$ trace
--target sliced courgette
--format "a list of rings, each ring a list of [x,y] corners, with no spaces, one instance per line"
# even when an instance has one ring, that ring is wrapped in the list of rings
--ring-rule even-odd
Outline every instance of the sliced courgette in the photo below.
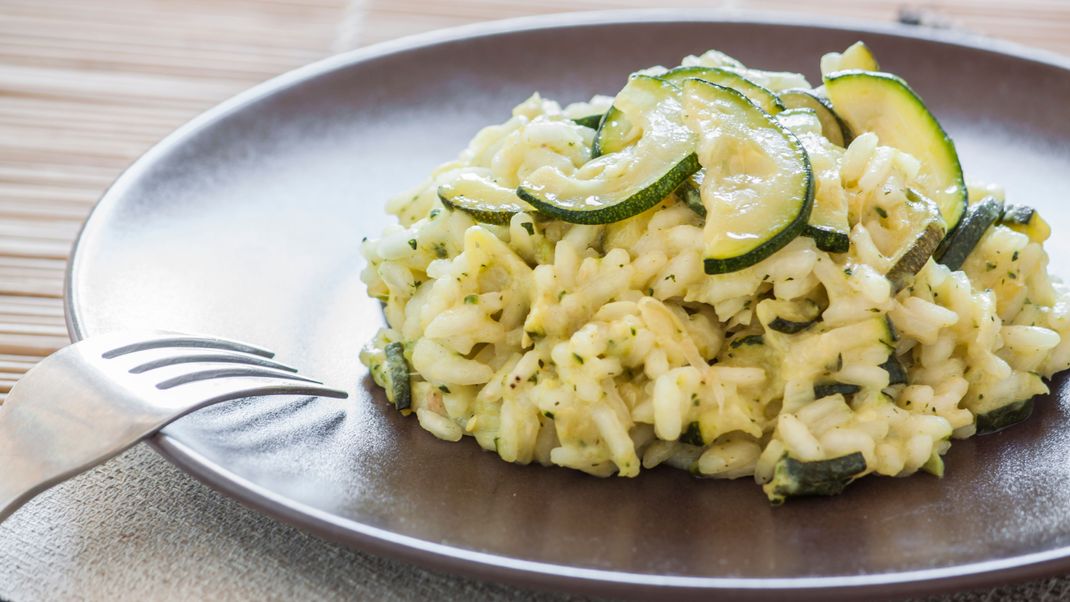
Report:
[[[685,79],[698,79],[736,90],[745,96],[769,114],[774,115],[785,109],[777,95],[740,74],[723,68],[695,66],[677,67],[665,73],[659,77],[680,86]]]
[[[879,138],[881,143],[907,152],[920,161],[921,167],[918,177],[922,193],[935,201],[949,231],[957,225],[966,207],[967,192],[955,145],[918,95],[899,77],[886,73],[856,70],[832,72],[825,79],[826,90],[836,112],[856,135],[865,132],[874,132]]]
[[[1000,217],[1003,213],[1003,202],[993,197],[987,197],[968,207],[965,214],[955,230],[944,239],[936,253],[936,260],[954,271],[959,269],[987,231]]]
[[[704,145],[707,151],[701,159],[705,171],[702,198],[709,214],[704,230],[705,252],[705,271],[710,274],[730,272],[745,268],[771,255],[799,235],[807,223],[813,204],[814,188],[809,160],[799,139],[738,91],[697,79],[689,79],[684,82],[684,104],[691,127],[704,139],[715,139],[717,143]]]
[[[1000,219],[999,223],[1028,236],[1032,242],[1042,243],[1051,235],[1050,227],[1035,208],[1022,205],[1007,205]]]
[[[636,142],[643,132],[619,109],[614,104],[603,116],[598,125],[596,134],[592,144],[592,158],[619,151]]]
[[[437,193],[443,204],[448,208],[464,211],[480,222],[499,225],[507,225],[512,217],[517,213],[533,211],[532,207],[520,200],[517,196],[516,191],[499,185],[487,177],[473,173],[464,173],[445,184],[439,186]]]
[[[767,313],[773,317],[766,322],[766,328],[785,334],[794,334],[806,330],[815,324],[820,316],[820,308],[817,303],[809,299],[803,298],[798,300],[776,299],[763,300],[760,304],[758,310],[759,317],[764,318]]]
[[[1024,399],[976,416],[976,434],[986,434],[993,433],[1028,419],[1034,408],[1033,398]]]
[[[787,498],[805,496],[829,496],[841,494],[845,487],[866,470],[867,466],[863,455],[860,451],[836,458],[819,461],[803,462],[785,455],[776,463],[772,480],[762,487],[772,504],[780,506]]]
[[[839,179],[840,152],[823,136],[822,126],[815,110],[807,108],[786,109],[777,115],[776,119],[796,136],[802,144],[810,160],[814,179],[820,179],[824,170],[826,177]],[[813,239],[820,250],[833,253],[844,253],[850,249],[850,228],[848,218],[849,209],[845,197],[841,194],[830,193],[820,194],[815,193],[813,207],[807,224],[802,234]]]
[[[384,347],[384,364],[380,374],[383,380],[381,384],[385,390],[388,400],[394,404],[397,410],[405,410],[411,407],[411,392],[410,371],[408,363],[404,356],[404,345],[400,342],[391,342]]]
[[[672,84],[654,77],[639,75],[633,77],[616,98],[613,104],[633,122],[640,133],[635,142],[621,149],[591,160],[569,176],[552,166],[541,167],[528,176],[517,190],[517,196],[543,213],[567,222],[583,224],[599,224],[620,221],[641,213],[657,204],[700,168],[695,151],[695,134],[681,121],[683,111],[679,97],[680,90]]]
[[[905,384],[908,382],[906,370],[896,355],[892,352],[889,356],[886,362],[880,366],[889,374],[889,385]]]
[[[806,108],[814,110],[821,124],[822,134],[831,142],[841,147],[846,147],[853,137],[847,124],[837,115],[829,101],[817,95],[812,90],[800,89],[788,89],[779,94],[780,101],[787,109]]]
[[[885,275],[891,283],[894,291],[902,290],[912,282],[914,277],[934,254],[945,237],[944,221],[935,202],[912,190],[907,190],[907,210],[910,217],[907,224],[909,243],[900,249],[892,258],[895,262]]]
[[[704,172],[700,170],[682,182],[677,188],[674,193],[676,197],[698,215],[704,219],[707,214],[706,209],[702,202],[701,195],[701,188]]]
[[[831,382],[833,383],[823,383],[815,384],[813,388],[815,399],[820,399],[829,396],[838,394],[846,396],[851,395],[860,391],[861,387],[855,384]]]
[[[578,125],[597,130],[604,116],[601,112],[594,114],[572,119],[572,121]]]
[[[820,61],[822,74],[826,75],[833,72],[852,69],[856,70],[879,71],[879,65],[871,51],[865,43],[857,41],[841,53],[834,52],[825,54]]]

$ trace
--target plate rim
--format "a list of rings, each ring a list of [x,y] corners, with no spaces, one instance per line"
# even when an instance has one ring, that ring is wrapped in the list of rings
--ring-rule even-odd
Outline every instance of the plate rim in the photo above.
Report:
[[[704,577],[648,574],[576,567],[526,560],[433,542],[362,524],[281,496],[214,463],[190,447],[160,431],[148,444],[168,461],[211,488],[264,515],[352,548],[400,559],[425,567],[482,579],[554,590],[606,595],[673,597],[699,595],[742,599],[778,599],[788,592],[800,599],[824,599],[865,594],[882,598],[923,593],[933,593],[998,585],[1070,571],[1070,546],[1012,557],[937,568],[873,574],[783,578]],[[162,156],[199,131],[259,101],[321,75],[357,64],[408,51],[447,43],[539,30],[616,24],[665,23],[713,23],[818,28],[885,35],[941,43],[1008,56],[1070,71],[1070,58],[1048,51],[965,31],[842,18],[819,19],[801,13],[711,9],[628,9],[557,13],[480,22],[406,36],[329,56],[266,80],[208,109],[171,132],[124,169],[94,204],[73,241],[64,276],[64,314],[68,334],[75,343],[87,337],[79,311],[79,296],[75,287],[84,251],[129,187]]]

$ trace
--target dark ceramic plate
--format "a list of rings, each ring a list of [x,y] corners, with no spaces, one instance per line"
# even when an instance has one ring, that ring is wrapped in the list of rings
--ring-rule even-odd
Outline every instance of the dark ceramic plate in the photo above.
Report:
[[[280,358],[353,393],[349,400],[252,400],[197,412],[170,427],[153,442],[161,454],[218,489],[270,515],[347,544],[451,571],[554,588],[637,596],[714,595],[776,598],[785,592],[823,598],[838,594],[885,595],[973,587],[1070,569],[1070,434],[1061,380],[1028,423],[999,434],[956,443],[947,458],[947,477],[866,478],[838,498],[795,501],[773,510],[752,481],[699,481],[677,470],[655,470],[636,479],[598,479],[564,470],[509,465],[472,443],[444,444],[388,408],[357,360],[358,350],[381,323],[381,313],[360,284],[358,242],[385,225],[384,199],[417,183],[435,164],[453,157],[481,126],[506,119],[510,108],[536,90],[565,102],[616,91],[630,70],[717,47],[754,66],[802,71],[815,80],[819,56],[863,38],[888,69],[903,75],[924,97],[958,143],[968,177],[1005,183],[1010,199],[1040,207],[1057,233],[1049,244],[1056,270],[1065,273],[1070,214],[1062,205],[1070,185],[1070,70],[1056,59],[959,36],[877,26],[825,26],[756,19],[725,20],[714,13],[656,13],[564,16],[486,25],[400,41],[336,57],[269,82],[217,108],[173,134],[129,169],[102,199],[76,245],[67,291],[70,329],[75,338],[136,326],[211,333],[255,342],[280,351]]]

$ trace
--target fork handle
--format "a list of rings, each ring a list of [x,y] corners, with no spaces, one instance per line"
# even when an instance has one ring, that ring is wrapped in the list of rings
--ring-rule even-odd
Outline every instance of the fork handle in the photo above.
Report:
[[[157,426],[149,424],[129,424],[118,433],[111,431],[98,437],[65,438],[63,424],[78,420],[72,414],[54,413],[43,416],[38,412],[20,411],[21,399],[10,399],[0,407],[0,523],[33,497],[52,486],[87,470],[126,450],[154,431]],[[67,432],[84,432],[84,427]]]

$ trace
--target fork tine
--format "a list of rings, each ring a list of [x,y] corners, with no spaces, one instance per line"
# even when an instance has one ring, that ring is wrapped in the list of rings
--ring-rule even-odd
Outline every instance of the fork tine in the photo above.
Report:
[[[315,396],[328,398],[345,399],[349,395],[344,391],[310,383],[304,384],[278,384],[265,382],[259,385],[225,391],[214,396],[200,407],[225,401],[250,397],[286,395],[296,395]]]
[[[258,356],[243,353],[215,354],[207,353],[203,354],[175,355],[146,362],[129,369],[129,373],[138,374],[162,367],[190,363],[234,363],[252,365],[286,371],[292,373],[299,372],[296,368]]]
[[[266,349],[243,343],[221,339],[206,337],[175,336],[164,337],[146,340],[118,347],[102,354],[102,358],[109,359],[140,351],[170,347],[216,349],[232,351],[250,354],[266,358],[274,358],[274,353]]]
[[[156,389],[165,390],[182,385],[202,381],[229,378],[240,378],[255,377],[303,382],[304,383],[322,384],[321,381],[302,376],[298,374],[274,369],[250,366],[248,367],[218,368],[194,371],[167,379],[157,384]]]

